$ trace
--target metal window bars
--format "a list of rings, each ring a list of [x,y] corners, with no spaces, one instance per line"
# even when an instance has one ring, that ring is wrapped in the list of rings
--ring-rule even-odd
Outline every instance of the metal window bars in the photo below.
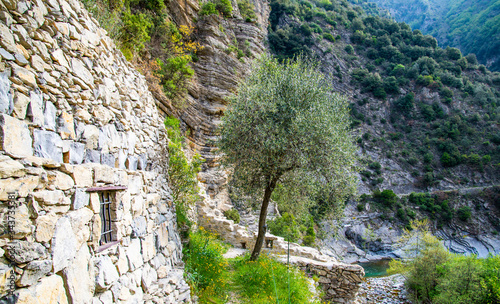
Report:
[[[99,193],[100,205],[101,229],[100,246],[113,241],[113,232],[111,224],[112,224],[111,219],[111,212],[112,196],[110,192],[107,191]]]

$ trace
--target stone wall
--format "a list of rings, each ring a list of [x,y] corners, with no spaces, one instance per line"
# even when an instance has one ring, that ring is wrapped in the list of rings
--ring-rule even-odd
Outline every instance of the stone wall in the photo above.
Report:
[[[306,258],[294,257],[290,257],[290,263],[295,265],[307,273],[311,273],[319,277],[318,281],[325,292],[324,299],[332,303],[355,303],[358,301],[356,298],[359,289],[363,281],[362,280],[365,274],[363,268],[358,265],[353,265],[345,264],[333,261],[327,262],[318,262]],[[287,257],[283,256],[281,260],[286,262]]]
[[[184,282],[180,240],[176,230],[170,190],[167,185],[166,165],[166,137],[160,116],[144,79],[124,58],[97,23],[76,0],[1,0],[0,5],[0,283],[0,296],[12,289],[17,303],[171,303],[191,302],[189,286]],[[113,241],[102,247],[99,242],[102,227],[99,198],[104,186],[113,201],[109,212]],[[15,287],[9,283],[10,276],[15,279]],[[15,196],[9,197],[8,192],[16,192]]]

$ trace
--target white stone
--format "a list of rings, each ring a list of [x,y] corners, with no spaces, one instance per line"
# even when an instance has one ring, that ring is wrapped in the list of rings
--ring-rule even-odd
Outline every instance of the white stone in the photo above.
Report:
[[[28,175],[23,177],[14,179],[15,178],[0,179],[0,201],[8,201],[8,192],[17,192],[20,197],[26,197],[33,192],[34,189],[37,188],[40,182],[40,176],[35,176]]]
[[[56,215],[51,213],[47,213],[49,214],[39,216],[36,220],[36,228],[35,237],[37,242],[49,242],[52,238],[54,236],[55,226],[58,219]]]
[[[93,172],[92,168],[89,167],[84,165],[79,165],[74,167],[74,171],[72,175],[74,180],[77,187],[91,187],[93,184]]]
[[[19,289],[16,293],[18,296],[17,304],[51,304],[55,303],[60,304],[68,304],[68,301],[65,290],[63,280],[60,276],[56,275],[52,275],[41,279],[39,283],[35,285],[28,288],[23,289]]]
[[[152,259],[156,254],[155,241],[154,236],[155,235],[151,234],[146,235],[146,236],[142,242],[142,246],[143,258],[145,262],[146,262]]]
[[[54,238],[52,240],[52,249],[54,273],[56,273],[70,265],[76,254],[78,248],[77,245],[77,241],[71,225],[71,221],[69,217],[62,217],[57,221],[56,225]]]
[[[112,284],[118,280],[119,276],[118,272],[115,266],[112,262],[109,256],[100,256],[102,257],[97,258],[96,263],[96,277],[95,279],[97,291],[103,291],[108,289]]]
[[[65,196],[64,192],[60,190],[56,190],[52,191],[48,190],[42,190],[33,193],[33,196],[40,204],[45,205],[70,205],[71,202],[69,198]]]
[[[94,281],[95,273],[94,267],[88,247],[84,244],[80,249],[70,266],[63,270],[63,273],[69,296],[73,304],[85,304],[90,303],[95,291],[95,285]]]
[[[8,153],[18,156],[33,156],[32,140],[29,129],[26,124],[22,121],[4,114],[0,114],[0,137],[2,149]]]
[[[129,267],[132,271],[142,266],[144,262],[141,253],[141,243],[140,239],[136,238],[137,239],[132,239],[127,249],[127,256],[129,263]]]
[[[26,175],[26,170],[22,164],[15,160],[8,158],[5,159],[0,159],[0,178],[17,177],[21,177]]]

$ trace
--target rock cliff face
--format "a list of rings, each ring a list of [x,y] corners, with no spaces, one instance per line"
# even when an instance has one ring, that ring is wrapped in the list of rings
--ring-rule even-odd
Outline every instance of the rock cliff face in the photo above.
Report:
[[[0,294],[12,293],[1,300],[19,303],[173,303],[190,302],[190,290],[183,278],[180,241],[175,225],[175,214],[172,210],[172,200],[166,174],[166,137],[163,127],[163,118],[159,114],[145,80],[125,59],[97,23],[77,0],[43,0],[27,1],[5,0],[0,2],[0,276]]]

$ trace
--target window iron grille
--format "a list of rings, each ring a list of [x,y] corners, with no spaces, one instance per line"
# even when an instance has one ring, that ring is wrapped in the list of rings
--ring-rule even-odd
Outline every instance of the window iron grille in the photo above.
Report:
[[[101,224],[101,229],[100,246],[110,242],[114,241],[113,236],[112,224],[111,217],[111,213],[112,195],[107,191],[99,193],[100,201],[100,209]]]

